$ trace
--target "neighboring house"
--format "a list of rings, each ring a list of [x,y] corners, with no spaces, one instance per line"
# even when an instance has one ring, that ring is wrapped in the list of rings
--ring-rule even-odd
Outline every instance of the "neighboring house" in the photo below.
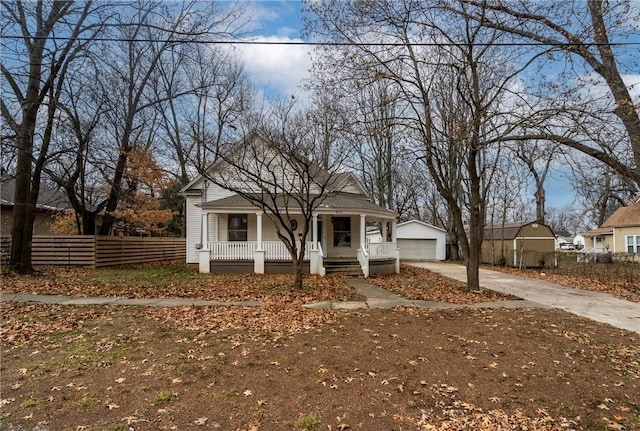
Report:
[[[187,263],[199,263],[200,272],[248,272],[263,273],[290,272],[292,268],[290,255],[285,245],[277,236],[276,226],[269,216],[244,197],[209,181],[200,174],[181,190],[186,199],[186,219]],[[325,191],[326,196],[322,202],[312,213],[312,224],[308,237],[302,238],[301,230],[303,223],[300,207],[290,205],[288,209],[289,221],[302,240],[306,241],[305,270],[313,274],[323,275],[330,269],[342,263],[358,266],[366,277],[371,274],[399,272],[399,258],[395,240],[396,213],[372,203],[352,173],[339,174],[333,188]],[[387,237],[386,227],[390,221],[393,239],[389,242],[379,242],[372,246],[366,240],[366,223],[378,223],[382,228],[381,237]],[[221,174],[227,164],[220,160],[211,166],[207,172],[209,179]],[[285,208],[285,196],[278,196],[276,203],[279,210]],[[250,139],[262,139],[256,135]]]
[[[482,263],[503,264],[516,267],[536,267],[548,265],[555,252],[556,237],[549,226],[534,221],[523,223],[510,223],[502,225],[486,226],[484,230],[484,239],[482,245]]]
[[[640,195],[637,195],[625,206],[618,209],[598,228],[580,234],[585,237],[585,252],[603,253],[604,252],[634,254],[640,254]]]
[[[411,220],[397,224],[397,242],[400,253],[400,260],[446,260],[446,230],[418,220]]]
[[[576,249],[580,250],[584,248],[585,247],[586,239],[583,235],[579,234],[573,238],[573,243],[576,248]]]
[[[55,215],[62,211],[70,208],[70,205],[65,194],[41,184],[36,207],[33,235],[53,235],[56,234],[49,229]],[[13,222],[14,192],[15,194],[15,178],[4,175],[0,183],[0,234],[3,236],[10,236]]]

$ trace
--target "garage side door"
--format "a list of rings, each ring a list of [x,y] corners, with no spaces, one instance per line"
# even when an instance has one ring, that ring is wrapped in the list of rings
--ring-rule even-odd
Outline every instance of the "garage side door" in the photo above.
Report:
[[[398,246],[400,254],[400,259],[409,260],[436,260],[436,245],[437,241],[434,239],[397,239]]]

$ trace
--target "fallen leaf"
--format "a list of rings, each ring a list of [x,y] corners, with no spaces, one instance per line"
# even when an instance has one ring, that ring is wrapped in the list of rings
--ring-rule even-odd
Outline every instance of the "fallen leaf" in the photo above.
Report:
[[[208,417],[202,417],[195,420],[194,423],[199,426],[204,426],[206,423],[208,419]]]
[[[245,397],[249,397],[249,396],[253,395],[253,393],[250,389],[246,389],[243,393],[243,394]]]

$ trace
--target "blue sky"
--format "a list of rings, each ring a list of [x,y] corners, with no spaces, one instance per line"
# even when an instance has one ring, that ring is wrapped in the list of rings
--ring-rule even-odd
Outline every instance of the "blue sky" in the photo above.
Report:
[[[287,45],[243,45],[237,47],[243,58],[247,72],[254,83],[267,94],[287,96],[294,95],[300,100],[305,100],[306,96],[300,86],[312,65],[308,47]],[[272,1],[257,1],[247,2],[252,18],[251,39],[276,42],[301,41],[301,31],[303,26],[301,11],[304,5],[299,1],[288,0]],[[551,173],[546,185],[547,206],[559,209],[572,204],[575,196],[570,180],[561,168]],[[633,74],[627,82],[640,82],[640,75]],[[530,194],[533,200],[533,189]],[[534,73],[533,69],[527,73]]]
[[[308,76],[308,72],[311,66],[311,61],[308,47],[287,45],[243,45],[236,48],[242,53],[246,69],[253,82],[268,93],[279,93],[284,96],[294,95],[304,99],[302,91],[299,87],[303,79]],[[257,1],[248,3],[250,13],[253,18],[253,24],[250,39],[274,42],[301,41],[302,21],[301,17],[302,3],[298,1],[286,1]]]

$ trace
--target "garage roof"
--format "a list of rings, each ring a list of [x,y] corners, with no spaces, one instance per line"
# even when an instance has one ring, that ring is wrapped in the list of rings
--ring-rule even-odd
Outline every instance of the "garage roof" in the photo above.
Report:
[[[485,226],[484,231],[484,240],[512,240],[519,236],[518,234],[523,227],[531,225],[537,223],[542,226],[547,226],[543,224],[534,221],[530,222],[521,222],[511,223],[496,225]]]

